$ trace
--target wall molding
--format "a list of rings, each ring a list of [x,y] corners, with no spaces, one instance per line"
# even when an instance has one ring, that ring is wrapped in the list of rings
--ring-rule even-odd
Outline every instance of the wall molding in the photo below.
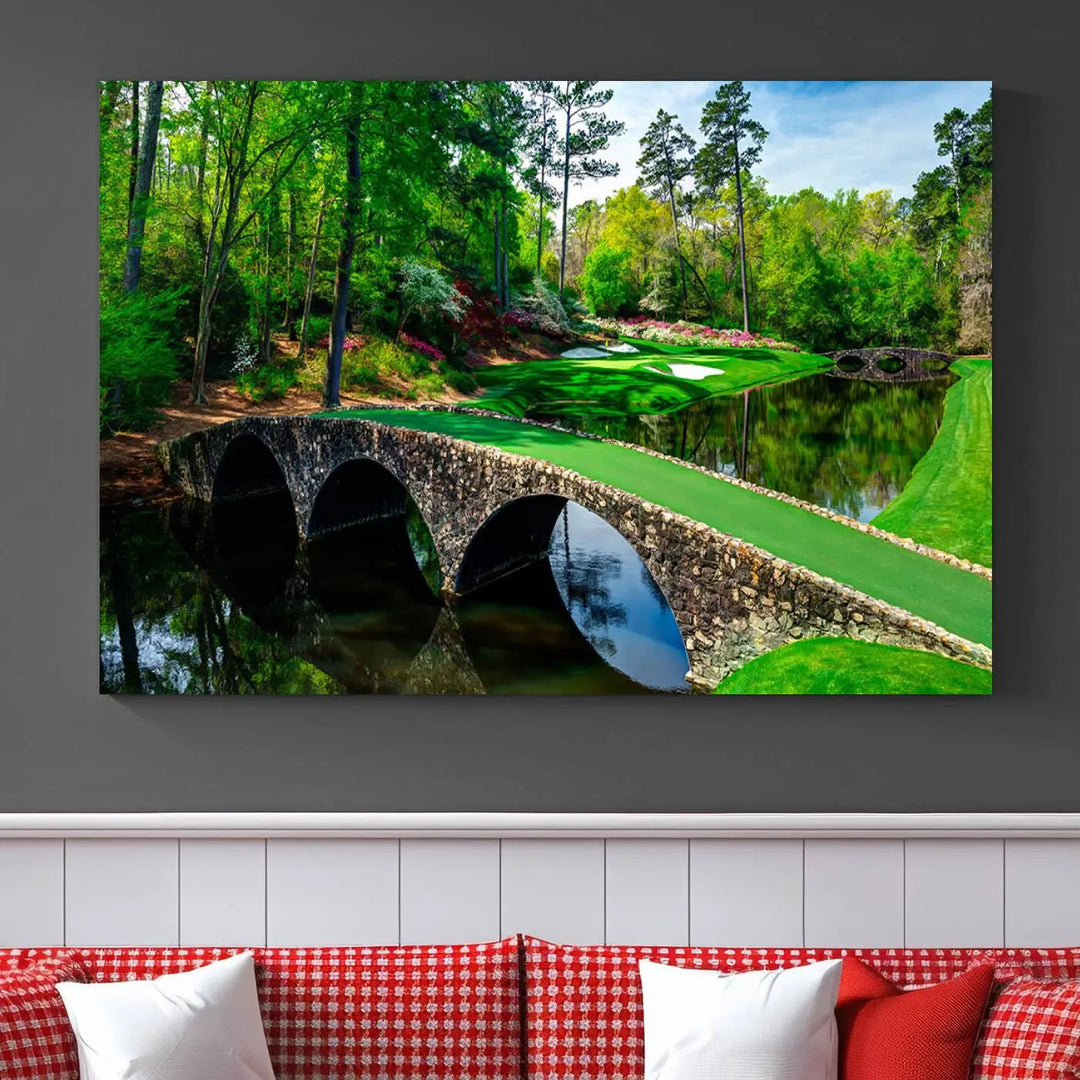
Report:
[[[414,838],[598,838],[865,839],[1080,838],[1080,813],[775,813],[771,814],[709,813],[411,813],[180,812],[174,813],[0,813],[0,838],[181,838],[225,839]]]

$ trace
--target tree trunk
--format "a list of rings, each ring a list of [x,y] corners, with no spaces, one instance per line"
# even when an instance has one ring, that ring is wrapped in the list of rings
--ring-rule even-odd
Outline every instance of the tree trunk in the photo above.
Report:
[[[502,263],[500,241],[500,217],[498,204],[493,211],[494,262],[494,283],[497,302],[501,307],[503,293],[501,281],[501,273]]]
[[[672,215],[674,232],[681,280],[682,310],[682,316],[685,320],[687,314],[687,291],[684,260],[682,256],[674,191],[674,185],[669,171],[668,180],[669,197]]]
[[[741,171],[738,148],[737,137],[734,141],[735,153],[735,166],[737,213],[743,310],[744,332],[749,333],[749,319],[744,230],[743,209],[741,181]]]
[[[283,319],[281,329],[287,331],[289,340],[294,342],[297,338],[292,315],[292,277],[296,245],[296,234],[297,226],[296,203],[294,192],[290,190],[288,194],[288,206],[289,222],[286,243],[286,266]]]
[[[129,179],[128,218],[129,226],[133,208],[137,182],[139,159],[139,82],[135,80],[132,84],[132,107],[130,160]]]
[[[568,211],[568,195],[571,163],[570,154],[571,106],[568,102],[566,109],[566,117],[564,151],[562,221],[561,251],[558,294],[561,300],[565,281],[565,275]],[[569,97],[569,83],[566,90]]]
[[[314,236],[306,286],[298,353],[298,359],[302,359],[305,355],[310,314],[316,270],[320,234],[325,211],[325,192],[324,197],[320,203]]]
[[[135,292],[138,285],[146,211],[156,153],[157,137],[163,92],[163,81],[149,83],[145,131],[143,137],[135,194],[129,222],[127,256],[123,281],[124,290],[130,294]]]
[[[360,176],[359,131],[361,119],[363,84],[354,82],[350,87],[350,107],[346,125],[347,186],[343,220],[343,237],[338,259],[330,342],[323,402],[325,408],[340,408],[340,377],[357,222],[360,208]]]

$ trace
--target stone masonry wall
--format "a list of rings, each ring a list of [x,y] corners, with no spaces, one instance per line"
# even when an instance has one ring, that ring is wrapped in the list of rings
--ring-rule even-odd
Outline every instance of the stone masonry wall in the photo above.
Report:
[[[929,650],[987,667],[993,663],[991,650],[960,638],[935,625],[709,527],[620,490],[544,462],[446,436],[350,418],[271,417],[243,419],[188,435],[159,446],[159,457],[171,478],[193,496],[209,500],[218,462],[231,439],[246,431],[259,437],[277,458],[292,491],[300,535],[304,535],[318,489],[336,466],[355,457],[371,457],[403,482],[429,525],[446,582],[452,589],[470,540],[493,512],[513,499],[546,492],[572,500],[606,520],[632,544],[666,596],[684,638],[695,685],[710,686],[753,657],[804,636],[839,635]]]

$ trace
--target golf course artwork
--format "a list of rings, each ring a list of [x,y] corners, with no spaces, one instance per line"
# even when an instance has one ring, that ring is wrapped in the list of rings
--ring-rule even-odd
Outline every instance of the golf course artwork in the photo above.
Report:
[[[100,84],[100,692],[107,694],[986,694],[992,691],[992,111],[990,82],[108,81]]]

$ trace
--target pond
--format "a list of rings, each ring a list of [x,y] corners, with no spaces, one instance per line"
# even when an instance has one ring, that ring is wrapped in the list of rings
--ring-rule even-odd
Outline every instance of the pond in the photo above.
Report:
[[[207,505],[184,499],[156,509],[130,508],[102,514],[100,678],[102,692],[223,694],[468,693],[518,694],[686,692],[687,655],[668,603],[629,543],[605,522],[571,502],[557,515],[547,557],[481,586],[448,609],[439,597],[437,561],[426,528],[412,504],[399,516],[337,531],[301,546],[288,494]],[[817,503],[865,521],[876,515],[903,487],[935,436],[952,376],[899,385],[817,375],[708,401],[669,415],[603,419],[560,416],[560,423],[641,445]]]
[[[567,413],[545,418],[565,426],[639,445],[814,503],[867,523],[905,487],[915,465],[928,450],[940,426],[946,390],[957,378],[948,374],[921,381],[898,384],[817,374],[791,381],[709,399],[666,415],[615,417],[577,416]]]
[[[671,610],[636,553],[615,530],[578,505],[568,503],[553,529],[550,556],[474,591],[449,610],[437,597],[422,569],[417,534],[402,518],[341,530],[302,548],[297,542],[291,502],[285,499],[247,499],[213,508],[187,499],[160,509],[126,509],[103,515],[101,525],[100,681],[105,693],[276,694],[405,693],[612,693],[685,692],[688,661]]]

